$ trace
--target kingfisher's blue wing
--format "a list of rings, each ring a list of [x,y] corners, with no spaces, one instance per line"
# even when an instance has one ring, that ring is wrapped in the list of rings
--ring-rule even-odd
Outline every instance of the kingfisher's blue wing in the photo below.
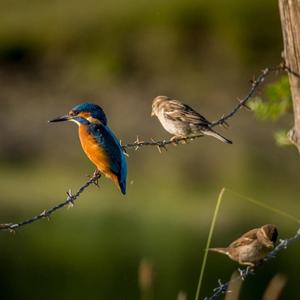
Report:
[[[125,193],[126,189],[127,165],[126,159],[122,148],[119,141],[111,130],[108,126],[94,124],[90,124],[89,128],[91,133],[96,140],[101,146],[104,150],[109,158],[110,168],[113,173],[117,175],[122,192]]]

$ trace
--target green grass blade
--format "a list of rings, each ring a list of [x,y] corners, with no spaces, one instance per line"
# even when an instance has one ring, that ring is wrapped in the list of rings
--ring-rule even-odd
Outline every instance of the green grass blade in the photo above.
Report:
[[[300,224],[300,219],[280,209],[272,207],[272,206],[262,202],[249,197],[243,195],[230,189],[226,189],[226,191],[231,193],[236,196],[242,199],[252,203],[263,208],[271,211],[277,214],[294,221],[299,224]]]
[[[225,190],[223,187],[218,197],[211,224],[209,231],[208,237],[204,254],[201,269],[198,284],[196,293],[195,298],[195,300],[197,300],[199,299],[202,282],[203,280],[206,263],[207,262],[208,250],[210,246],[213,234],[214,229],[218,214],[221,203]]]

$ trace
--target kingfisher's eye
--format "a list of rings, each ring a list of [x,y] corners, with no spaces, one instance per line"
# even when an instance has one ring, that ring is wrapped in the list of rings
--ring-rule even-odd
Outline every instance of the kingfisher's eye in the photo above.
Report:
[[[69,114],[70,116],[74,116],[78,115],[79,112],[77,111],[70,111]]]

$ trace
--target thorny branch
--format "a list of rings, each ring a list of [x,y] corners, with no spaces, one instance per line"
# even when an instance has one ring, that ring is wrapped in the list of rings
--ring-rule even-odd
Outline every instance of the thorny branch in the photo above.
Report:
[[[0,230],[8,230],[12,232],[13,232],[17,229],[24,226],[35,222],[42,219],[50,219],[50,217],[53,213],[62,208],[66,206],[71,206],[71,208],[74,204],[74,203],[84,191],[86,189],[92,184],[94,184],[98,186],[98,180],[100,179],[101,175],[99,172],[95,172],[93,176],[82,186],[79,189],[75,194],[72,194],[71,190],[70,189],[67,193],[67,197],[65,201],[56,205],[53,207],[45,210],[41,212],[41,213],[21,222],[17,223],[12,223],[0,224]]]
[[[92,184],[97,184],[100,177],[101,177],[100,173],[95,172],[93,176],[74,194],[71,193],[71,191],[67,192],[67,197],[65,201],[60,203],[53,207],[43,211],[39,214],[21,222],[17,223],[8,223],[0,224],[0,230],[8,230],[13,232],[17,229],[24,226],[45,218],[49,219],[52,214],[58,210],[66,206],[72,206],[74,203],[84,191],[86,189]],[[285,63],[281,63],[281,64],[275,67],[269,68],[265,68],[258,77],[254,81],[253,79],[251,87],[247,95],[243,99],[239,100],[238,104],[234,107],[232,111],[225,115],[224,115],[219,119],[211,123],[211,127],[219,125],[227,125],[226,121],[235,115],[242,107],[246,107],[247,102],[252,98],[258,88],[264,81],[269,74],[276,71],[285,71],[295,76],[300,78],[300,75],[289,68]],[[147,146],[156,146],[161,153],[161,149],[167,150],[167,145],[175,145],[181,143],[179,142],[185,143],[187,142],[203,136],[202,133],[198,135],[192,136],[179,138],[175,140],[165,140],[157,141],[153,139],[150,141],[141,141],[138,136],[135,142],[123,145],[124,152],[126,153],[126,149],[133,148],[137,151],[140,147]]]
[[[276,257],[279,252],[285,249],[291,244],[296,241],[300,239],[300,229],[298,229],[297,233],[293,236],[289,238],[282,240],[280,240],[279,244],[274,248],[272,252],[270,252],[268,256],[266,256],[262,263],[257,267],[260,267],[270,260]],[[217,299],[224,294],[231,291],[228,290],[229,284],[231,282],[222,283],[220,279],[218,281],[218,286],[213,290],[213,294],[209,297],[205,297],[204,300],[213,300]],[[235,278],[231,280],[237,280],[241,279],[244,280],[250,275],[255,275],[255,274],[254,270],[250,267],[245,267],[247,268],[239,269],[239,275]]]
[[[283,62],[277,66],[263,69],[260,74],[257,78],[251,81],[251,87],[247,94],[244,98],[239,100],[236,106],[227,114],[222,116],[218,120],[211,122],[211,127],[214,127],[218,125],[222,126],[227,125],[227,121],[235,115],[241,108],[246,107],[247,109],[247,103],[254,95],[258,88],[272,72],[284,71],[293,75],[300,78],[300,74],[297,73],[292,70]],[[177,145],[181,142],[185,143],[187,142],[203,136],[202,134],[198,134],[200,135],[179,138],[175,140],[167,140],[155,141],[153,138],[150,142],[148,141],[141,141],[138,136],[134,143],[130,143],[123,145],[124,152],[129,148],[134,148],[134,150],[138,150],[140,147],[147,146],[156,146],[160,153],[162,149],[167,150],[166,145]]]

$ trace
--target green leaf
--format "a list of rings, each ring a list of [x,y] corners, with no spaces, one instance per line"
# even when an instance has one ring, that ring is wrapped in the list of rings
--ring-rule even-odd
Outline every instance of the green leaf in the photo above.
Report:
[[[275,140],[278,146],[288,146],[293,145],[289,139],[287,133],[287,131],[285,130],[279,130],[274,134]]]
[[[275,121],[283,116],[292,109],[292,101],[289,82],[288,78],[286,75],[282,77],[275,83],[269,85],[266,89],[264,97],[257,97],[253,98],[249,104],[250,108],[254,111],[257,117],[263,120],[270,120]]]

